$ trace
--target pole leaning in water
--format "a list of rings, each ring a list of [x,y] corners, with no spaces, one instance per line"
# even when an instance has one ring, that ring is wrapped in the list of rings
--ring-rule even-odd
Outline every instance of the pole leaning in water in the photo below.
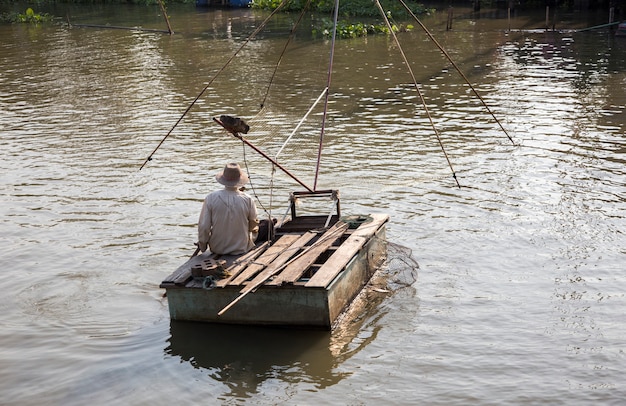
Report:
[[[158,0],[159,5],[166,23],[170,35],[172,35],[174,33],[171,27],[168,15],[167,14],[165,7],[162,0]]]
[[[143,169],[147,162],[152,160],[153,156],[160,147],[191,109],[208,89],[216,79],[234,59],[238,54],[259,32],[263,30],[272,17],[286,4],[287,0],[283,0],[277,8],[273,10],[270,14],[242,44],[219,70],[209,81],[187,108],[164,137],[162,139],[148,157],[144,161],[139,170]]]
[[[424,97],[417,83],[417,80],[405,54],[393,29],[390,22],[379,1],[380,0],[375,0],[375,3],[379,10],[388,28],[401,55],[409,73],[413,81],[413,84],[421,100],[426,113],[437,139],[441,149],[452,173],[452,175],[459,189],[462,188],[458,180],[454,169],[441,139],[439,132],[436,127],[433,120]]]
[[[513,145],[516,145],[512,138],[481,96],[458,66],[453,60],[447,52],[439,43],[430,32],[427,28],[417,17],[406,4],[403,0],[399,0],[402,5],[421,27],[425,32],[428,36],[436,45],[456,70],[469,86],[473,92],[478,98],[486,109],[502,130]]]
[[[325,99],[319,143],[313,190],[317,190],[317,184],[320,167],[323,143],[328,106],[333,65],[336,36],[338,18],[339,0],[335,0],[333,32],[331,44],[330,57],[327,76],[326,92]]]

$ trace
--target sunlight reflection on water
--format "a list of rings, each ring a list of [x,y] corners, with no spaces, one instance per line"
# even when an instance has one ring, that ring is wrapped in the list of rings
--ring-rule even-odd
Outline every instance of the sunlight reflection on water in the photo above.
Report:
[[[306,74],[307,69],[327,63],[326,42],[299,37],[292,49],[297,58],[286,59],[262,117],[256,114],[283,37],[261,38],[194,107],[142,171],[138,168],[258,18],[249,9],[214,13],[180,12],[180,19],[189,21],[181,35],[44,27],[3,26],[0,50],[1,200],[0,260],[6,276],[0,283],[7,295],[2,305],[2,399],[10,404],[55,404],[171,402],[216,399],[224,403],[365,403],[382,402],[443,404],[544,403],[603,401],[610,403],[622,398],[624,289],[625,169],[626,46],[601,33],[504,32],[499,20],[478,20],[476,29],[469,29],[464,19],[453,32],[436,32],[441,42],[465,70],[518,146],[512,145],[449,64],[418,31],[402,33],[433,119],[463,189],[457,189],[436,137],[392,43],[384,37],[339,41],[332,101],[319,185],[341,189],[343,213],[389,212],[388,239],[411,249],[422,268],[414,286],[372,301],[360,324],[345,334],[303,333],[170,323],[159,282],[191,254],[201,198],[216,187],[213,176],[227,160],[244,161],[241,143],[220,133],[210,118],[223,113],[240,114],[255,124],[248,138],[271,154],[278,152],[290,129],[323,90],[324,74]],[[261,204],[281,216],[294,183],[247,149],[246,157]],[[283,152],[279,161],[308,184],[312,184],[320,115],[319,107]],[[230,20],[234,34],[231,38],[216,29]],[[271,204],[268,196],[271,182],[276,186]]]

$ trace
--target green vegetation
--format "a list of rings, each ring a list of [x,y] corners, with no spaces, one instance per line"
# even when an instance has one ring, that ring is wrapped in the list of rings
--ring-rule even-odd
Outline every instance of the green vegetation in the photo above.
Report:
[[[346,20],[338,21],[337,28],[337,36],[340,38],[353,38],[365,36],[373,34],[388,34],[389,30],[386,24],[369,24],[361,22],[353,23]],[[327,37],[331,36],[333,25],[333,21],[329,18],[324,19],[313,28],[313,34],[316,35],[320,34]],[[392,23],[392,28],[394,32],[405,31],[409,31],[413,29],[413,25],[408,24],[406,25]]]
[[[380,17],[380,12],[372,0],[345,0],[340,3],[340,15],[345,18],[352,17]],[[383,9],[398,17],[407,17],[407,13],[399,2],[392,0],[380,0]],[[325,14],[332,12],[334,7],[334,1],[330,0],[312,0],[310,7],[310,11]],[[253,0],[252,7],[260,9],[274,10],[279,6],[282,0]],[[307,0],[290,0],[284,8],[285,11],[300,11],[306,6]],[[407,1],[406,3],[413,13],[417,14],[421,14],[429,11],[423,4]]]
[[[384,21],[378,21],[374,23],[366,23],[361,21],[353,22],[354,19],[371,19],[375,17],[381,17],[379,10],[372,0],[345,0],[340,3],[339,15],[343,18],[338,22],[337,35],[341,38],[350,38],[382,33],[388,34],[389,30]],[[381,4],[390,20],[392,15],[400,18],[407,19],[409,15],[399,2],[391,0],[381,0]],[[330,15],[334,7],[334,0],[311,0],[310,11],[317,15]],[[324,17],[313,23],[313,35],[331,36],[333,24],[331,18]],[[272,10],[278,7],[282,0],[253,0],[252,7],[258,9]],[[282,9],[288,12],[301,11],[306,5],[306,0],[292,0]],[[423,14],[433,11],[426,8],[423,4],[407,1],[408,6],[415,15]],[[397,31],[408,31],[414,27],[409,24],[405,25],[392,22],[392,30]]]
[[[388,35],[389,29],[382,19],[378,9],[372,0],[341,0],[339,13],[342,19],[338,22],[337,32],[338,38],[351,38],[383,33]],[[333,24],[330,17],[334,7],[334,0],[312,0],[309,11],[314,15],[312,30],[313,35],[330,36],[332,32]],[[0,14],[0,22],[39,24],[52,21],[54,17],[45,13],[36,13],[32,8],[28,8],[24,13],[11,13]],[[399,24],[391,20],[391,16],[404,19],[409,17],[405,9],[396,0],[380,0],[383,8],[387,12],[387,16],[392,22],[392,28],[395,32],[412,30],[413,26],[409,24]],[[279,6],[282,0],[253,0],[252,7],[256,9],[273,10]],[[283,10],[287,12],[299,12],[306,6],[307,0],[290,0],[286,5]],[[432,12],[423,5],[410,0],[404,0],[415,15]],[[108,0],[112,3],[126,1],[137,3],[152,4],[157,4],[159,0]],[[188,3],[196,0],[164,0],[163,3]],[[68,0],[70,1],[81,2],[81,0]],[[7,0],[0,0],[0,2],[7,2]],[[367,19],[371,22],[363,22]]]
[[[8,14],[6,13],[0,15],[0,22],[24,23],[35,24],[39,24],[43,22],[47,22],[52,21],[54,17],[46,13],[37,13],[30,7],[25,10],[25,13],[12,13]]]

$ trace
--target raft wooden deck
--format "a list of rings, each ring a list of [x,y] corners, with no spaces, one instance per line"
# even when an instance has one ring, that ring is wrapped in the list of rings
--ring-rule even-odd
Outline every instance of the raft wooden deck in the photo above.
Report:
[[[159,286],[166,289],[171,319],[225,323],[314,327],[331,329],[334,322],[382,264],[386,257],[385,225],[389,218],[386,214],[374,214],[366,216],[355,216],[346,222],[333,218],[334,224],[326,229],[321,228],[326,220],[325,216],[303,216],[296,218],[277,230],[275,241],[262,243],[246,254],[236,256],[205,253],[190,259],[164,280]],[[192,269],[210,265],[220,263],[227,276],[208,281],[205,277],[192,276]]]

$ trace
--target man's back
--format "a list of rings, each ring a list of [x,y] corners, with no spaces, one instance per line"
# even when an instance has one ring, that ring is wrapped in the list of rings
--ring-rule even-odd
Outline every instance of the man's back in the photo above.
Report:
[[[257,216],[257,210],[253,200],[250,196],[240,191],[235,187],[227,187],[223,189],[213,192],[206,197],[203,205],[198,224],[199,242],[200,247],[204,252],[207,243],[211,252],[219,254],[238,254],[245,253],[255,245],[250,232],[258,225]]]

